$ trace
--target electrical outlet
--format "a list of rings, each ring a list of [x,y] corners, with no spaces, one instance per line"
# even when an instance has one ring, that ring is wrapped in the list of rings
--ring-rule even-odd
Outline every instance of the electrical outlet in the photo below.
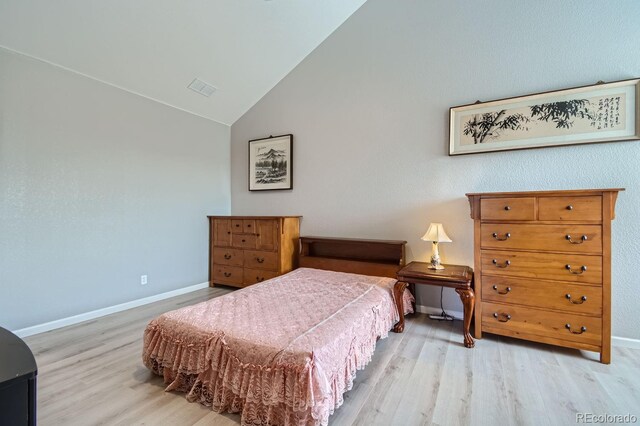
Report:
[[[140,284],[142,285],[146,285],[148,281],[147,279],[147,275],[141,275],[140,280]]]

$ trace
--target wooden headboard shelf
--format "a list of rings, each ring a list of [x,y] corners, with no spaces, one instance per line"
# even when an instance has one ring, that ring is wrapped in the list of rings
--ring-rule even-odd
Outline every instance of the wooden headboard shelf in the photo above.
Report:
[[[300,257],[299,262],[301,267],[305,267],[330,270],[376,276],[396,277],[396,273],[405,263],[405,249],[406,241],[394,240],[379,240],[318,237],[300,237]]]

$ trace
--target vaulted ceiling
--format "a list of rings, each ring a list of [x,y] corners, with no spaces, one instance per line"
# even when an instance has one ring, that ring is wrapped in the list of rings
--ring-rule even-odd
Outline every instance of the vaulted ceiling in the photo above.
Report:
[[[34,57],[221,123],[231,124],[239,118],[367,0],[138,0],[0,0],[0,46]],[[208,98],[186,88],[196,77],[216,87],[216,91]]]

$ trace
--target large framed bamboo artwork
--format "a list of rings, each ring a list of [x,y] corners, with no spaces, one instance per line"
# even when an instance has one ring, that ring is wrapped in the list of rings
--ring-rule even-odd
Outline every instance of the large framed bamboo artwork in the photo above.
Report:
[[[293,136],[288,134],[249,141],[249,191],[278,190],[288,190],[293,188],[292,159],[292,148]]]
[[[450,108],[450,142],[449,155],[456,155],[531,148],[618,141],[640,140],[640,79],[626,80],[580,87],[465,105]]]

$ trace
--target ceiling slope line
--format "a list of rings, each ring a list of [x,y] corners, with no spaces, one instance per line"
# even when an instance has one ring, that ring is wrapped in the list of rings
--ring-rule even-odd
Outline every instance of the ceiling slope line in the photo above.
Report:
[[[226,126],[231,128],[231,125],[202,115],[182,108],[161,100],[145,95],[130,89],[125,88],[116,84],[108,82],[81,72],[47,60],[34,56],[30,54],[12,49],[3,45],[0,45],[0,49],[4,50],[12,54],[19,55],[63,70],[83,77],[103,84],[123,91],[146,99],[183,112],[206,120],[212,122]]]
[[[293,67],[271,86],[256,100],[252,102],[250,106],[237,117],[230,126],[232,126],[241,119],[255,107],[273,90],[291,74],[308,58],[328,40],[330,39],[333,34],[337,31],[358,11],[363,7],[367,0],[363,0],[365,1],[359,6],[338,25],[332,30],[312,49],[303,56],[299,61],[295,63]]]

